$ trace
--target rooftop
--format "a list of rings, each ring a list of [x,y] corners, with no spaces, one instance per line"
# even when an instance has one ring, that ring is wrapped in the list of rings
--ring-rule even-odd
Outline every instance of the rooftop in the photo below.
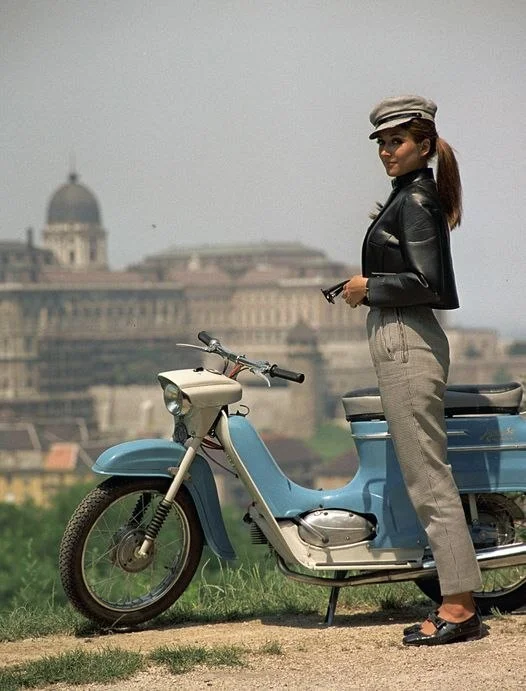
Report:
[[[68,182],[60,187],[52,196],[48,208],[47,221],[48,225],[74,223],[100,225],[101,219],[97,200],[92,192],[85,186],[78,182],[78,175],[73,172],[69,174]]]

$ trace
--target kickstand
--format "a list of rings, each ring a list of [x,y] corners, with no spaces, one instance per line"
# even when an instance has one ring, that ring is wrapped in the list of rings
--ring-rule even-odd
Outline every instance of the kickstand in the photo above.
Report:
[[[330,592],[329,601],[325,617],[324,622],[327,626],[332,626],[334,619],[337,604],[340,588],[340,586],[333,586]],[[346,574],[346,571],[336,571],[334,574],[334,578],[344,578]]]

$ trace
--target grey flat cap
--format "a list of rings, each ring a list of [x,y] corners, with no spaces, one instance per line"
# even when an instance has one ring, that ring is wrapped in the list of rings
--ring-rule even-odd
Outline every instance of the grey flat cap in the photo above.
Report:
[[[414,95],[407,95],[403,96],[390,97],[383,100],[374,107],[369,116],[371,122],[375,129],[369,137],[371,139],[377,138],[382,130],[384,130],[395,127],[416,118],[421,118],[433,121],[437,110],[437,106],[433,101]]]

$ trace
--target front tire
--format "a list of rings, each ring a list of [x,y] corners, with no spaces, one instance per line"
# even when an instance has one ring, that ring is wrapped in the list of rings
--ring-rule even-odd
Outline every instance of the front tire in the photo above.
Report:
[[[511,499],[503,495],[496,494],[476,495],[477,510],[479,515],[479,526],[477,530],[470,526],[475,548],[497,546],[519,542],[526,542],[526,525],[521,511]],[[483,589],[472,594],[481,614],[490,614],[496,610],[503,613],[512,612],[526,605],[526,566],[516,566],[507,568],[482,570]],[[442,600],[438,578],[416,580],[416,584],[426,596],[438,603]],[[469,517],[469,510],[466,503],[465,510]]]
[[[184,592],[194,575],[201,557],[204,539],[202,530],[193,500],[185,487],[181,487],[147,557],[139,557],[137,553],[143,541],[145,531],[170,485],[170,480],[162,478],[128,478],[112,477],[99,485],[84,498],[70,519],[61,542],[59,560],[60,575],[65,592],[72,605],[88,619],[106,626],[128,626],[146,622],[169,608]]]

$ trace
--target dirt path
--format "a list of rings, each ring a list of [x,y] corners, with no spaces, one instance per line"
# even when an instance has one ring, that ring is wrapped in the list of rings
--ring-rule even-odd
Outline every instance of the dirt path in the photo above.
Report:
[[[154,667],[130,680],[108,685],[91,684],[74,688],[80,691],[134,691],[138,690],[163,691],[169,688],[188,689],[285,689],[289,690],[318,689],[405,689],[415,687],[445,688],[465,691],[497,688],[501,691],[526,688],[526,612],[503,617],[486,619],[487,635],[477,641],[433,648],[407,649],[400,644],[402,628],[408,622],[401,614],[392,619],[381,613],[340,614],[331,628],[322,626],[320,617],[291,617],[283,620],[251,621],[221,624],[179,626],[161,630],[150,630],[86,638],[59,636],[0,643],[0,666],[10,665],[79,647],[85,650],[99,650],[110,647],[146,652],[163,645],[243,645],[250,651],[245,668],[198,668],[184,675],[172,676],[161,668]],[[282,655],[261,654],[260,647],[269,642],[280,643]],[[70,687],[54,686],[53,691],[63,691]]]

